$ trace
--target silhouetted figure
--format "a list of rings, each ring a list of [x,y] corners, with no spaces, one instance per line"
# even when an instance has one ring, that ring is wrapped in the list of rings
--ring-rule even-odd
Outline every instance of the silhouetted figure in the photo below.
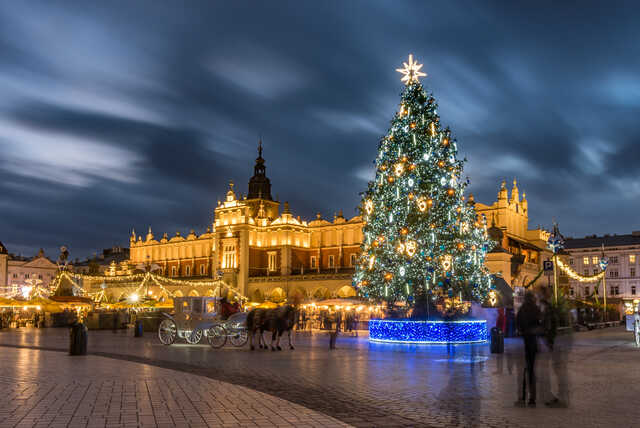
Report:
[[[525,362],[525,374],[522,385],[522,395],[516,405],[524,405],[526,400],[527,384],[529,387],[529,398],[528,405],[535,408],[536,402],[535,360],[537,352],[537,336],[540,331],[541,316],[540,311],[536,304],[535,295],[531,292],[526,292],[523,304],[519,310],[516,318],[516,322],[518,329],[524,340]]]

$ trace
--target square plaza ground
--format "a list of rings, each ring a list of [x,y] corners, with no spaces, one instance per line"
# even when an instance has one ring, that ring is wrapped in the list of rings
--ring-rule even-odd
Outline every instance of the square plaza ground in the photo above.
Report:
[[[540,402],[537,409],[514,408],[522,362],[522,347],[519,339],[507,339],[505,354],[490,354],[488,345],[414,346],[369,343],[366,337],[340,337],[337,350],[329,351],[327,335],[297,335],[295,351],[254,351],[228,347],[216,351],[207,345],[176,344],[169,347],[160,345],[155,335],[148,333],[142,338],[133,338],[131,332],[90,331],[88,357],[67,357],[68,329],[26,329],[0,332],[0,353],[3,363],[2,380],[5,385],[23,385],[0,399],[0,426],[22,425],[97,426],[176,425],[180,426],[263,425],[323,426],[341,423],[357,426],[407,426],[584,427],[633,426],[640,417],[640,408],[635,403],[640,393],[640,351],[631,344],[632,335],[620,327],[573,334],[572,348],[567,353],[571,400],[569,409],[547,409]],[[95,382],[85,388],[89,398],[77,405],[63,406],[66,418],[56,420],[56,402],[52,397],[42,402],[28,398],[30,390],[39,398],[36,385],[52,381],[60,386]],[[55,394],[65,394],[69,403],[77,402],[81,393],[69,386]],[[121,409],[117,419],[118,406],[108,407],[99,392],[106,389]],[[93,418],[94,409],[110,409],[112,418]],[[250,419],[227,419],[234,413]],[[255,406],[248,405],[247,393]],[[544,370],[540,367],[540,377],[544,380]],[[540,354],[541,366],[546,355]]]

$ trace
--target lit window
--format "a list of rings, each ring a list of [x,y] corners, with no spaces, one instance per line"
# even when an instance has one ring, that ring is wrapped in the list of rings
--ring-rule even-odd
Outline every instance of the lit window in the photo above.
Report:
[[[190,266],[186,266],[185,270],[186,276],[190,276],[191,274],[191,270]]]
[[[357,258],[356,254],[351,254],[350,259],[350,266],[352,266],[352,267],[356,265],[356,258]]]
[[[588,257],[584,257],[583,259],[583,263],[584,265],[588,265],[589,263],[589,259]]]
[[[317,267],[317,260],[316,256],[311,256],[310,261],[310,265],[312,269],[316,269]]]
[[[268,270],[271,271],[276,271],[277,267],[277,253],[275,252],[269,252],[268,255]]]
[[[636,256],[635,254],[631,254],[630,256],[629,254],[629,263],[635,263],[636,261]]]
[[[593,265],[597,265],[599,262],[599,260],[597,256],[593,256],[592,259],[592,263]]]
[[[330,268],[334,268],[334,255],[329,255],[328,258],[328,267]]]
[[[237,268],[236,259],[235,245],[233,244],[225,244],[223,250],[223,259],[222,268]]]

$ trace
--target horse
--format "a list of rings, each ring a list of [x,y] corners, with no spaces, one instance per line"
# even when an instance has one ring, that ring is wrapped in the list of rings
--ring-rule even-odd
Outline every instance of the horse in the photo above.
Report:
[[[285,331],[288,332],[289,344],[291,350],[295,349],[292,342],[292,330],[295,324],[295,317],[296,311],[294,307],[290,305],[286,305],[272,309],[262,309],[260,308],[252,310],[247,317],[247,327],[249,331],[250,339],[250,346],[251,350],[255,349],[253,343],[253,338],[258,329],[260,333],[259,345],[262,349],[264,340],[263,333],[266,330],[272,332],[272,338],[270,346],[272,351],[279,350],[283,350],[280,346],[280,338]],[[269,348],[264,342],[264,349]],[[274,348],[274,341],[276,341],[276,345]]]
[[[258,330],[260,334],[259,339],[259,346],[262,350],[264,341],[263,334],[264,330],[265,330],[264,326],[266,321],[266,316],[269,309],[259,308],[255,308],[248,313],[246,320],[246,324],[249,336],[250,342],[250,349],[254,350],[255,348],[253,343],[255,334]],[[266,344],[264,346],[266,349]]]

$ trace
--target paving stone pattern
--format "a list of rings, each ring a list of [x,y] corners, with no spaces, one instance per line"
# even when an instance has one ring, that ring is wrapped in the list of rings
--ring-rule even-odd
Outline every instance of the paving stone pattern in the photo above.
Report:
[[[5,348],[0,349],[2,364],[0,371],[0,387],[4,393],[0,395],[0,427],[239,427],[348,426],[325,415],[261,392],[187,373],[146,365],[94,356],[70,357],[60,352]]]
[[[243,386],[288,400],[355,426],[512,427],[569,427],[630,426],[640,419],[640,406],[635,405],[636,397],[640,396],[640,351],[631,345],[631,335],[621,329],[607,329],[599,331],[576,334],[568,355],[571,402],[570,409],[546,409],[540,397],[537,409],[515,408],[513,404],[517,396],[519,374],[523,369],[521,342],[507,339],[505,354],[491,355],[487,345],[439,346],[415,346],[371,344],[364,338],[339,338],[337,351],[329,351],[327,336],[297,337],[296,351],[269,352],[227,347],[217,351],[206,345],[177,344],[167,347],[160,345],[154,335],[145,333],[145,338],[133,338],[132,333],[90,332],[89,349],[93,354],[177,370]],[[66,330],[27,330],[0,333],[0,344],[65,349],[68,338]],[[541,365],[546,356],[540,354]],[[544,374],[540,366],[539,375]]]

